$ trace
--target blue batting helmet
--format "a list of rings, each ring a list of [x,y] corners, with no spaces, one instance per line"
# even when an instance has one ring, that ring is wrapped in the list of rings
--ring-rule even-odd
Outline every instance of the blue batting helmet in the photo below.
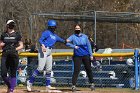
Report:
[[[56,26],[57,24],[55,20],[49,20],[48,22],[48,26]]]

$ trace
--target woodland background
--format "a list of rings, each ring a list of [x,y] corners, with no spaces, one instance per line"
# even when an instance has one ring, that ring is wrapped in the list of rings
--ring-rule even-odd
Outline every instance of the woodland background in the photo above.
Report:
[[[9,19],[14,19],[16,22],[16,27],[17,31],[20,31],[23,37],[24,43],[25,41],[27,45],[27,42],[30,37],[30,15],[34,13],[39,13],[60,12],[73,12],[77,13],[81,11],[100,11],[121,12],[134,12],[139,13],[140,11],[140,0],[0,0],[0,32],[3,32],[5,29],[6,21]],[[99,48],[108,48],[106,47],[115,48],[136,48],[140,47],[140,41],[139,43],[140,37],[140,24],[136,23],[118,24],[117,47],[116,45],[115,30],[115,26],[114,24],[106,23],[97,23],[97,42],[96,42]],[[43,18],[35,18],[33,22],[33,34],[32,39],[29,43],[35,44],[37,43],[41,33],[45,28],[45,24],[43,23],[49,19],[45,17]],[[73,34],[75,22],[70,22],[66,23],[61,21],[62,22],[58,22],[58,31],[56,31],[57,34],[65,39],[69,37],[72,33]],[[84,27],[82,22],[79,23],[82,25],[83,33],[89,35],[94,38],[94,32],[93,23],[89,22],[84,22]],[[56,48],[68,48],[63,45],[59,43],[56,46]],[[125,45],[127,46],[122,46]]]

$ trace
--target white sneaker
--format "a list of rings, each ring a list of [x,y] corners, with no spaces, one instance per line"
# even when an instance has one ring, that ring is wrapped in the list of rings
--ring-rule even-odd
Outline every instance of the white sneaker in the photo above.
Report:
[[[27,82],[27,86],[26,87],[29,92],[31,92],[32,83],[29,82],[29,79]]]
[[[56,89],[56,88],[49,85],[50,86],[46,86],[46,90],[51,90]]]
[[[76,92],[76,86],[74,85],[73,84],[71,90],[72,88],[72,92]]]

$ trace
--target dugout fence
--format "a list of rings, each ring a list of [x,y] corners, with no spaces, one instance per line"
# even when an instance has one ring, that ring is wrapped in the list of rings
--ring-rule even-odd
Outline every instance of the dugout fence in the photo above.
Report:
[[[100,64],[92,65],[93,75],[94,82],[96,87],[102,88],[103,87],[107,87],[126,88],[132,88],[138,90],[140,86],[139,81],[139,58],[139,50],[135,50],[134,52],[122,53],[115,53],[107,54],[95,53],[94,55],[97,59],[97,60]],[[52,85],[56,87],[70,87],[71,85],[71,81],[73,69],[72,59],[71,61],[72,52],[69,53],[53,53],[54,58],[53,69],[51,80]],[[19,68],[17,74],[18,76],[17,85],[26,85],[26,81],[31,74],[33,70],[36,69],[37,65],[37,53],[23,53],[25,52],[18,54],[22,57],[25,57],[24,61],[25,60],[27,60],[26,57],[34,57],[31,63],[32,64],[24,64],[24,62],[18,66],[22,68],[20,69]],[[81,71],[78,78],[77,85],[77,86],[82,87],[88,87],[89,85],[87,76],[84,71],[85,71],[83,65],[81,67]],[[35,84],[33,85],[38,86],[45,86],[45,77],[43,76],[45,73],[45,69],[37,78],[36,76]],[[126,64],[128,58],[131,58],[135,64],[136,65],[129,63],[131,64]],[[101,64],[101,57],[102,58],[106,58],[108,57],[112,57],[110,64],[109,65],[109,60],[104,59]],[[125,58],[123,59],[125,60],[121,61],[118,60],[120,56]],[[19,71],[22,71],[20,72],[25,74],[25,77],[22,73],[21,77],[19,74]],[[2,79],[1,81],[1,85],[3,85]],[[29,65],[29,69],[28,67]]]

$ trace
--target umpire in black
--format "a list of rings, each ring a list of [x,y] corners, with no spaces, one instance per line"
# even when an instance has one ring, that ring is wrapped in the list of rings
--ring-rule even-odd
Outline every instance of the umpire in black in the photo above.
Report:
[[[6,24],[6,31],[1,34],[0,41],[0,46],[2,49],[1,67],[1,73],[2,79],[3,79],[5,84],[8,86],[7,93],[13,93],[14,89],[16,85],[16,72],[18,65],[19,61],[18,50],[19,50],[23,48],[23,43],[21,38],[22,38],[20,34],[18,34],[20,33],[15,31],[15,26],[16,26],[14,21],[12,20],[8,20]]]

